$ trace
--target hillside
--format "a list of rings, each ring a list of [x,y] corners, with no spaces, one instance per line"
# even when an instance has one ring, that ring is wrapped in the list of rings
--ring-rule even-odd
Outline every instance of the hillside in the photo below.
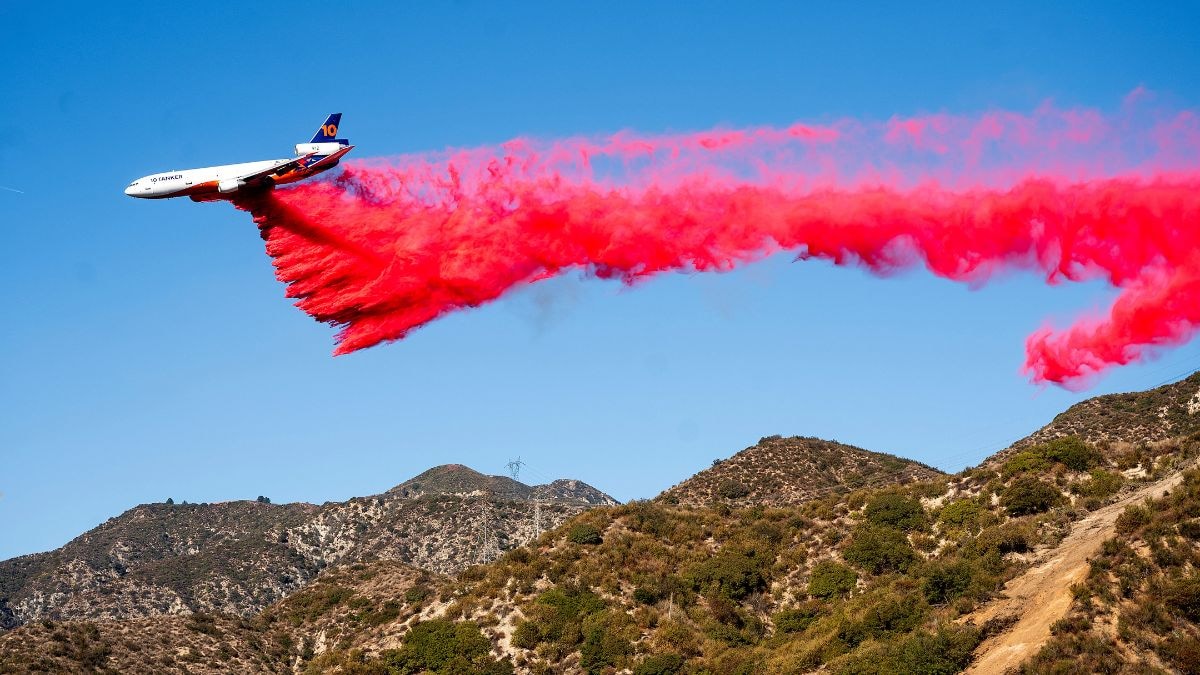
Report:
[[[616,504],[614,500],[582,482],[565,480],[534,488],[509,479],[495,480],[458,465],[432,469],[421,476],[456,476],[475,487],[460,494],[443,490],[404,491],[399,487],[381,495],[325,504],[274,504],[244,501],[210,504],[154,504],[138,506],[90,531],[54,551],[0,562],[0,626],[7,628],[39,619],[115,619],[201,611],[249,615],[305,585],[327,567],[367,560],[395,560],[438,573],[454,573],[469,565],[488,561],[597,503]]]
[[[1123,496],[1121,500],[1089,513],[1078,521],[1060,545],[1048,551],[1042,559],[1031,560],[1034,566],[1005,585],[1002,597],[969,616],[968,620],[976,623],[997,622],[1007,627],[980,646],[968,672],[982,674],[1008,671],[1029,659],[1056,631],[1060,632],[1072,604],[1078,583],[1086,578],[1097,553],[1115,543],[1110,537],[1117,533],[1116,524],[1129,509],[1165,493],[1173,492],[1183,497],[1200,495],[1200,473],[1172,473]],[[1090,671],[1099,673],[1104,667],[1105,660],[1085,666]]]
[[[1117,452],[1128,450],[1132,446],[1150,444],[1200,432],[1200,376],[1198,372],[1182,380],[1146,391],[1097,396],[1074,405],[1055,417],[1049,424],[1013,445],[1015,450],[1063,436],[1075,436],[1106,451]],[[1012,451],[995,456],[1002,459],[1010,455]]]
[[[893,457],[895,472],[875,471],[878,480],[837,484],[806,500],[775,463],[792,456],[841,459],[820,468],[819,481],[852,474],[864,451],[814,439],[769,439],[741,453],[743,465],[727,460],[649,501],[589,509],[492,561],[443,576],[389,560],[364,560],[329,567],[311,583],[250,618],[210,615],[88,624],[35,622],[0,636],[0,673],[30,671],[50,658],[57,669],[109,668],[123,672],[159,672],[168,662],[174,671],[211,672],[213,657],[246,666],[245,672],[364,673],[631,673],[635,675],[780,672],[879,673],[953,673],[1020,646],[1022,673],[1191,673],[1200,661],[1200,596],[1196,570],[1200,565],[1200,472],[1188,471],[1200,454],[1200,434],[1170,435],[1143,426],[1144,436],[1096,436],[1131,426],[1105,427],[1121,415],[1094,404],[1073,435],[1045,434],[951,477]],[[701,488],[734,475],[748,481],[746,495],[713,499]],[[148,650],[154,660],[138,660],[136,649]],[[419,499],[464,499],[457,493]],[[1128,399],[1104,397],[1110,406]]]
[[[699,506],[720,502],[742,505],[754,504],[775,507],[798,504],[835,492],[846,492],[864,487],[935,479],[944,475],[940,471],[914,461],[817,438],[770,436],[726,459],[717,461],[714,465],[664,492],[657,500],[673,504]]]
[[[275,505],[241,501],[218,504],[140,505],[86,533],[57,550],[0,562],[0,619],[7,628],[34,618],[125,618],[162,613],[180,613],[196,607],[235,612],[253,610],[269,604],[319,572],[318,561],[300,554],[281,540],[281,534],[317,515],[319,508],[308,504]]]

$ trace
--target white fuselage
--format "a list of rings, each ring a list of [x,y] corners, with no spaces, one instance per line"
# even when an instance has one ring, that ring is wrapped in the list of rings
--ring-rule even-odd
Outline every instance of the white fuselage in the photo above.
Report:
[[[125,190],[125,194],[133,197],[154,199],[174,197],[215,191],[222,180],[235,179],[240,176],[261,171],[287,163],[289,159],[276,159],[183,170],[172,171],[146,176],[133,181]]]

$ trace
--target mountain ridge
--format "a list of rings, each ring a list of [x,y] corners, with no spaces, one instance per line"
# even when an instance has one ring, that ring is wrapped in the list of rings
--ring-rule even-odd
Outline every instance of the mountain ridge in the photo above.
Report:
[[[388,490],[385,494],[396,494],[407,497],[434,495],[458,495],[462,496],[487,494],[522,500],[539,500],[580,503],[598,505],[616,505],[618,501],[583,482],[575,479],[557,479],[545,484],[528,485],[508,476],[482,474],[462,464],[446,464],[433,467],[410,479]]]
[[[566,479],[531,487],[507,478],[487,477],[459,464],[429,469],[420,476],[454,474],[479,484],[467,493],[401,490],[415,478],[382,494],[317,505],[302,502],[285,504],[243,500],[197,504],[140,504],[69,541],[58,549],[0,561],[0,629],[44,618],[128,618],[199,611],[218,611],[243,615],[253,613],[304,586],[329,566],[364,560],[398,560],[435,573],[454,573],[469,565],[489,560],[585,509],[617,501],[583,482]]]

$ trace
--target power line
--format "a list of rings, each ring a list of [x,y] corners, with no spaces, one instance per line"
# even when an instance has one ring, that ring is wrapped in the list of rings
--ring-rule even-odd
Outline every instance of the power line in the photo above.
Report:
[[[1147,387],[1150,389],[1158,388],[1158,387],[1183,380],[1195,373],[1200,371],[1200,369],[1191,366],[1187,371],[1173,376],[1157,384]]]
[[[523,463],[523,468],[534,476],[538,480],[545,484],[551,483],[554,479],[541,472],[534,466],[527,463]]]

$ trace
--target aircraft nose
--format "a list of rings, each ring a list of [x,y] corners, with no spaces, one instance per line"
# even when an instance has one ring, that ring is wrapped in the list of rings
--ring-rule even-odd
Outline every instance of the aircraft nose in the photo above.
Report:
[[[127,187],[124,191],[124,194],[131,197],[136,196],[135,191],[138,186],[136,182]]]

